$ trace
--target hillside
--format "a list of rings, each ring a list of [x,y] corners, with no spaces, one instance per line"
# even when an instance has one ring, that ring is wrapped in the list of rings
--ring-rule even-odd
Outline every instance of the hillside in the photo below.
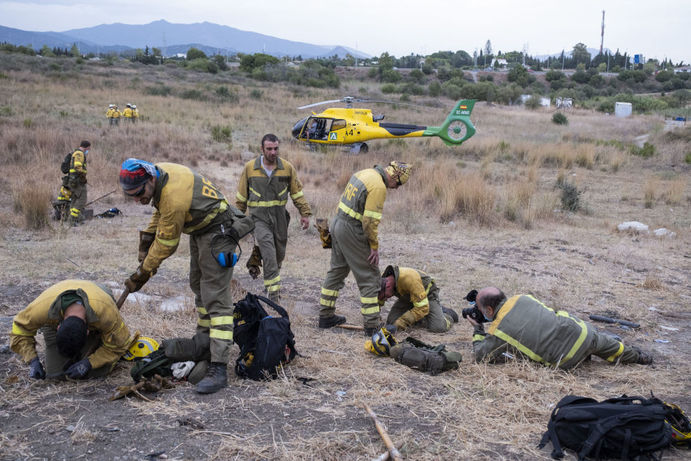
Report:
[[[286,260],[281,271],[284,299],[301,356],[285,368],[279,380],[268,382],[241,381],[229,370],[229,386],[217,394],[200,397],[188,383],[138,399],[107,400],[117,386],[130,384],[129,363],[120,361],[108,379],[83,382],[32,381],[18,356],[3,351],[0,373],[0,459],[136,459],[162,452],[170,459],[364,460],[376,458],[386,450],[362,404],[372,407],[406,460],[549,460],[551,448],[536,449],[554,405],[567,393],[602,399],[626,394],[655,396],[691,411],[689,389],[691,332],[691,192],[689,154],[691,127],[666,129],[662,115],[637,115],[624,119],[585,109],[566,110],[567,125],[552,124],[553,109],[477,103],[471,116],[478,133],[460,147],[447,147],[437,138],[373,141],[367,155],[353,155],[338,149],[310,150],[288,138],[293,124],[307,114],[295,107],[348,94],[383,99],[381,84],[342,72],[339,90],[253,80],[236,68],[214,74],[166,65],[148,66],[122,61],[113,63],[4,54],[0,55],[0,184],[10,197],[0,204],[0,293],[0,343],[6,345],[12,317],[52,283],[68,278],[84,278],[106,283],[119,294],[124,280],[137,268],[138,231],[150,221],[153,208],[126,202],[119,191],[89,206],[96,214],[116,206],[123,215],[110,219],[93,219],[74,229],[49,220],[50,204],[60,184],[59,166],[65,153],[84,139],[90,140],[88,191],[90,201],[118,188],[119,164],[127,157],[183,163],[205,174],[232,199],[242,166],[257,155],[260,136],[271,131],[281,138],[281,154],[297,168],[315,217],[331,217],[351,173],[396,159],[415,164],[409,183],[388,193],[380,229],[380,270],[393,263],[425,270],[439,283],[441,303],[460,313],[468,290],[496,284],[508,295],[529,292],[549,306],[587,319],[589,314],[605,314],[641,323],[639,330],[596,325],[655,355],[653,366],[611,365],[596,357],[568,373],[517,359],[501,365],[475,364],[472,358],[472,327],[463,319],[444,335],[417,329],[396,335],[400,341],[409,335],[463,353],[460,368],[433,377],[364,351],[362,332],[317,329],[319,290],[329,265],[330,251],[322,249],[315,229],[301,232],[293,205]],[[158,339],[193,335],[197,316],[189,282],[189,239],[184,235],[179,247],[141,291],[127,300],[121,311],[129,328]],[[454,105],[453,99],[411,95],[410,102],[426,102],[435,107],[381,106],[387,121],[436,126]],[[262,279],[252,280],[244,266],[253,242],[245,239],[243,256],[234,273],[233,298],[263,289]],[[353,325],[362,325],[358,289],[350,275],[336,305]],[[109,127],[104,111],[111,104],[136,103],[142,117],[138,124]],[[673,238],[616,231],[617,224],[634,220],[675,232]],[[650,157],[635,155],[641,135],[655,148]],[[664,459],[685,460],[689,452],[670,449]],[[164,311],[163,303],[179,308]]]

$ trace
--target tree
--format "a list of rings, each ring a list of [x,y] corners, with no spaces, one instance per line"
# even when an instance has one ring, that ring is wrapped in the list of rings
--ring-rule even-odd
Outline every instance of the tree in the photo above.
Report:
[[[40,55],[44,56],[45,57],[54,57],[56,56],[47,45],[43,45],[43,46],[40,51]]]
[[[488,57],[490,57],[490,61],[491,63],[492,47],[491,42],[492,41],[488,40],[487,41],[484,48],[484,66],[486,66],[486,62]]]
[[[203,51],[198,49],[194,47],[191,47],[187,52],[187,60],[192,61],[190,60],[199,59],[201,58],[206,60],[207,56]]]
[[[70,51],[70,55],[73,57],[80,57],[81,55],[80,51],[76,43],[71,47]]]
[[[581,63],[586,67],[590,64],[591,56],[587,49],[586,45],[582,43],[578,43],[573,47],[572,58],[574,61],[574,65],[577,65]]]

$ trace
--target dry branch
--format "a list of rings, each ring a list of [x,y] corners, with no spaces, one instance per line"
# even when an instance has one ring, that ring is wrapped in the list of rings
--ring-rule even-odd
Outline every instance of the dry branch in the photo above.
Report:
[[[402,456],[393,443],[384,427],[381,423],[376,415],[370,407],[366,404],[364,404],[364,407],[374,422],[375,426],[377,430],[384,442],[386,446],[391,458],[395,461],[400,461],[403,459]]]

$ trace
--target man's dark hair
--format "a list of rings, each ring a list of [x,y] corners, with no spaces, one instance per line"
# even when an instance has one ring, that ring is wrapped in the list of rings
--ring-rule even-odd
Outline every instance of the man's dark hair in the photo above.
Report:
[[[269,133],[264,135],[261,141],[261,146],[263,149],[265,141],[274,142],[279,142],[279,140],[277,136],[273,134]]]
[[[87,148],[91,146],[91,143],[89,141],[85,140],[84,140],[80,142],[80,147],[85,148]]]
[[[60,354],[68,358],[74,358],[86,344],[87,334],[87,326],[84,320],[75,316],[71,316],[64,319],[60,324],[56,337],[57,348]]]
[[[494,292],[483,295],[481,299],[477,300],[481,306],[488,307],[495,309],[503,302],[506,300],[506,297],[502,291],[496,288],[496,292]]]

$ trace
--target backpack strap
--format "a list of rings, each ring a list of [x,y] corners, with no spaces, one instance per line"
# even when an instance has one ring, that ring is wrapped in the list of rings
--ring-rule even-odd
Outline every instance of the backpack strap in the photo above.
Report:
[[[538,447],[540,449],[544,448],[547,442],[551,441],[553,449],[551,455],[552,459],[562,459],[564,456],[555,427],[556,415],[559,409],[568,405],[578,404],[595,403],[596,401],[590,398],[573,395],[568,395],[561,399],[553,410],[548,423],[548,430],[543,435]]]
[[[256,298],[262,301],[266,304],[272,308],[282,316],[282,317],[289,318],[289,316],[286,310],[282,307],[273,301],[261,295],[254,295]]]

